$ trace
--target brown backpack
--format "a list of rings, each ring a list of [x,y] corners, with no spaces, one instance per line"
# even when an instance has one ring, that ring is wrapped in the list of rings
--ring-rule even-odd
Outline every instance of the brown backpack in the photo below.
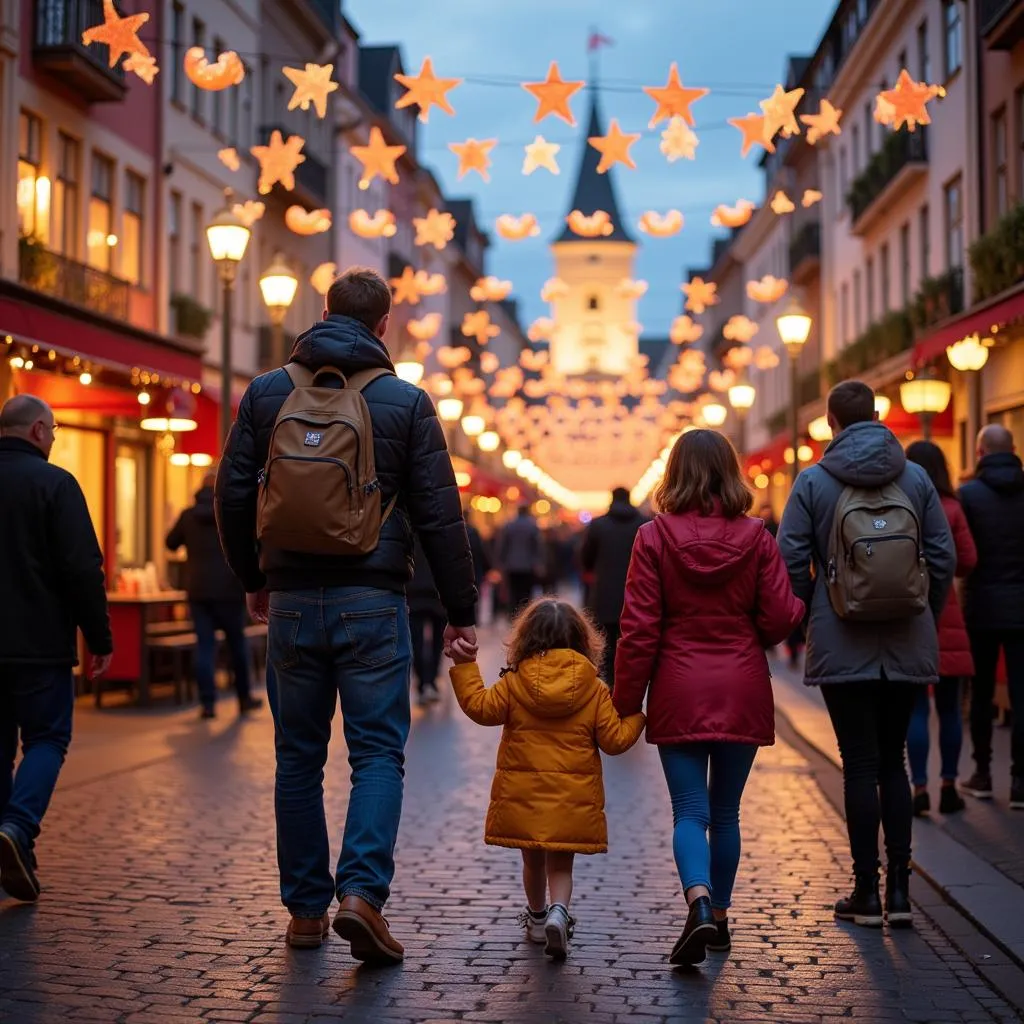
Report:
[[[928,606],[929,576],[923,552],[919,517],[906,493],[894,482],[880,488],[846,487],[838,500],[834,515],[826,577],[831,604],[839,618],[851,621],[875,622],[911,617],[922,613]]]
[[[278,413],[269,443],[267,461],[260,479],[257,510],[257,536],[262,545],[284,550],[335,556],[360,556],[376,550],[382,526],[393,509],[397,495],[383,511],[380,485],[375,468],[372,421],[361,390],[380,377],[393,372],[387,369],[364,370],[347,377],[335,367],[323,367],[315,373],[293,362],[284,367],[294,386]]]

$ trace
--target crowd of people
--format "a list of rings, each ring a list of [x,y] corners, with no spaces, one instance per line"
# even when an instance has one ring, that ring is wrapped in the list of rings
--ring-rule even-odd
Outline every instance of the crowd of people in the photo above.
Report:
[[[740,860],[740,804],[758,749],[775,741],[774,707],[767,651],[788,641],[795,663],[805,637],[804,682],[821,690],[840,748],[855,886],[835,907],[836,918],[868,926],[910,926],[911,817],[931,809],[927,775],[930,701],[939,712],[942,814],[963,810],[962,792],[984,799],[1004,793],[992,776],[992,706],[1000,657],[1004,658],[1011,704],[1024,708],[1024,472],[1009,431],[992,423],[979,434],[976,471],[956,492],[940,448],[924,441],[904,449],[876,415],[872,389],[856,381],[841,382],[828,395],[828,421],[835,436],[819,463],[801,472],[781,518],[751,515],[753,501],[730,441],[712,429],[687,430],[674,443],[650,519],[616,489],[609,509],[577,537],[564,527],[543,531],[525,504],[488,544],[467,524],[442,428],[426,393],[397,377],[385,345],[392,293],[377,273],[356,268],[341,275],[329,290],[325,318],[296,340],[288,365],[256,378],[245,392],[219,467],[167,536],[168,548],[188,548],[187,586],[198,637],[195,665],[203,716],[215,714],[213,635],[219,627],[228,639],[240,712],[252,711],[242,614],[268,626],[268,697],[275,724],[277,858],[290,947],[319,948],[333,928],[358,960],[381,965],[400,963],[405,951],[381,913],[392,893],[413,677],[422,703],[434,703],[444,655],[458,702],[471,720],[504,729],[485,825],[485,842],[522,851],[525,935],[558,961],[568,954],[576,923],[570,912],[574,857],[608,849],[600,753],[623,754],[644,734],[659,753],[670,796],[673,852],[689,916],[668,961],[691,966],[731,946],[729,913]],[[0,886],[14,898],[34,902],[41,892],[33,850],[70,741],[79,629],[91,655],[89,674],[105,672],[113,652],[100,548],[77,481],[46,461],[58,426],[45,402],[22,394],[0,411],[0,529],[6,614],[0,620]],[[323,792],[331,724],[339,699],[352,778],[341,855],[332,871]],[[488,688],[477,665],[479,597],[487,578],[512,623],[502,677]],[[974,775],[958,787],[961,695],[969,679]],[[1009,805],[1024,810],[1024,720],[1014,717]],[[583,609],[562,598],[558,587],[577,573],[584,586]],[[885,892],[880,887],[879,830],[884,840]],[[953,583],[963,576],[962,608]]]

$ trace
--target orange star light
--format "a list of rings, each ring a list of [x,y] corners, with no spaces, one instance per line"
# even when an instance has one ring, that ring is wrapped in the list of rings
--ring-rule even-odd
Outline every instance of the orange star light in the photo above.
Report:
[[[459,157],[458,179],[460,180],[471,171],[477,171],[486,182],[490,181],[488,170],[491,165],[490,152],[497,144],[497,139],[479,140],[471,138],[462,143],[451,143],[448,148]]]
[[[728,119],[728,123],[738,129],[743,135],[743,143],[741,151],[741,158],[746,156],[754,145],[761,145],[770,153],[775,153],[775,148],[766,131],[766,120],[764,116],[754,114],[750,114],[744,117]]]
[[[677,63],[672,62],[667,83],[664,87],[644,87],[643,91],[657,102],[657,108],[649,123],[649,128],[654,128],[661,120],[682,117],[691,128],[695,127],[695,120],[691,111],[691,105],[709,93],[708,88],[684,88],[680,79]]]
[[[350,148],[350,153],[363,165],[363,175],[359,183],[359,188],[365,190],[378,175],[391,184],[398,184],[399,178],[396,168],[396,162],[406,151],[407,147],[403,145],[388,146],[379,127],[373,126],[370,130],[369,142],[366,146],[355,145]]]
[[[425,217],[413,218],[413,224],[416,231],[415,244],[419,246],[433,245],[437,250],[443,250],[453,237],[456,223],[451,213],[430,209]]]
[[[258,201],[248,200],[243,203],[233,205],[232,210],[247,227],[251,227],[264,216],[266,209],[265,203]]]
[[[696,276],[691,281],[680,286],[681,290],[687,297],[685,305],[686,309],[698,315],[704,313],[708,307],[718,304],[720,300],[717,294],[717,284],[713,282],[706,282],[702,277]]]
[[[218,151],[217,156],[221,163],[230,171],[235,172],[239,170],[241,165],[239,156],[236,149],[232,147],[223,148]]]
[[[805,92],[802,88],[787,91],[781,85],[777,85],[771,97],[759,103],[765,118],[765,137],[771,141],[778,132],[784,137],[791,137],[800,133],[799,123],[796,117],[795,110]]]
[[[544,168],[556,175],[561,173],[555,157],[560,150],[560,145],[547,142],[542,135],[537,135],[532,143],[525,145],[525,156],[522,171],[524,175],[532,174],[537,168]]]
[[[280,183],[285,190],[292,192],[295,188],[294,170],[307,159],[300,154],[305,142],[300,136],[291,135],[285,143],[279,130],[274,129],[268,144],[251,147],[250,151],[260,164],[260,174],[258,190],[261,195],[269,194],[275,183]]]
[[[484,310],[466,314],[461,325],[461,333],[466,337],[474,337],[479,345],[484,346],[488,344],[489,340],[500,335],[500,328],[491,322],[489,313]]]
[[[139,29],[149,21],[150,14],[143,13],[127,16],[123,18],[118,15],[112,0],[103,0],[104,24],[86,29],[82,34],[82,41],[85,46],[95,42],[109,45],[109,65],[112,69],[123,55],[141,54],[148,57],[149,52],[138,36]]]
[[[895,130],[905,125],[912,133],[918,125],[927,125],[932,122],[927,109],[927,103],[945,92],[942,88],[915,81],[904,67],[900,74],[895,87],[889,90],[884,90],[878,94],[879,107],[884,113],[887,123]]]
[[[598,173],[605,173],[617,163],[621,163],[632,169],[636,169],[636,165],[629,153],[630,146],[641,138],[640,133],[624,133],[620,130],[617,119],[613,118],[610,122],[608,134],[604,136],[598,136],[588,137],[589,144],[602,154],[597,170]]]
[[[440,79],[435,76],[431,57],[425,57],[419,75],[394,74],[394,78],[408,90],[395,104],[395,109],[402,109],[414,105],[419,106],[419,120],[425,123],[429,120],[429,111],[432,106],[436,106],[449,115],[455,115],[447,96],[447,92],[461,84],[463,80],[458,78]]]
[[[404,269],[400,277],[390,279],[389,283],[394,290],[393,300],[396,305],[406,301],[411,305],[417,305],[420,301],[420,290],[416,279],[416,275],[411,266],[407,265]]]
[[[554,115],[561,118],[571,126],[575,126],[576,122],[569,105],[570,98],[586,84],[582,81],[569,82],[562,80],[557,61],[551,61],[545,82],[522,83],[522,87],[532,94],[538,101],[538,108],[534,117],[534,123],[539,122],[549,115]]]
[[[776,215],[780,216],[792,213],[795,209],[795,205],[783,190],[779,190],[775,194],[771,201],[770,206],[772,210]]]
[[[282,70],[284,75],[296,88],[287,106],[289,111],[299,108],[306,112],[312,104],[320,120],[326,118],[328,96],[340,87],[338,83],[331,80],[334,68],[333,64],[320,65],[306,62],[305,69],[285,66]]]
[[[843,112],[832,105],[827,99],[822,99],[818,114],[808,114],[800,115],[800,119],[808,128],[806,135],[808,144],[813,145],[829,134],[839,135],[841,133],[840,122]]]
[[[809,208],[819,202],[823,199],[823,192],[813,189],[806,189],[802,196],[801,203],[804,208]]]
[[[160,70],[156,63],[156,59],[148,53],[136,52],[124,60],[122,64],[122,69],[127,72],[134,72],[141,80],[150,85],[154,82],[156,76]]]

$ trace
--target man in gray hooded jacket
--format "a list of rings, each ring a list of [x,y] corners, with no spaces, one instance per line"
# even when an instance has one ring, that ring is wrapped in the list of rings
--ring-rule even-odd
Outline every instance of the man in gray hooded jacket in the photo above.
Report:
[[[912,800],[904,762],[905,741],[917,687],[938,681],[938,647],[936,623],[953,580],[956,557],[950,530],[935,488],[922,468],[908,462],[895,435],[876,418],[873,390],[857,380],[837,384],[828,397],[828,419],[834,438],[819,463],[799,475],[783,516],[778,539],[795,592],[809,608],[805,683],[820,686],[835,730],[843,764],[845,807],[856,881],[853,895],[836,903],[836,917],[864,925],[881,926],[883,918],[878,879],[878,828],[882,823],[888,860],[885,914],[891,924],[911,924],[910,904],[907,894],[911,847]],[[879,488],[894,482],[908,497],[920,524],[921,544],[929,575],[929,613],[879,622],[841,620],[831,605],[824,573],[837,503],[846,487]]]

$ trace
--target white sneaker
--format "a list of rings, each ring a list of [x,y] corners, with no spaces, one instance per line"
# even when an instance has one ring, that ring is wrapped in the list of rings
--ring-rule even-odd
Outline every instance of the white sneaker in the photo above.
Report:
[[[561,961],[566,959],[569,947],[569,941],[573,934],[575,920],[570,916],[566,907],[559,903],[555,903],[550,906],[544,927],[546,943],[545,953],[553,959]]]
[[[526,929],[526,937],[529,942],[537,944],[542,944],[546,942],[546,931],[547,909],[537,914],[528,908],[517,917],[518,924]]]

